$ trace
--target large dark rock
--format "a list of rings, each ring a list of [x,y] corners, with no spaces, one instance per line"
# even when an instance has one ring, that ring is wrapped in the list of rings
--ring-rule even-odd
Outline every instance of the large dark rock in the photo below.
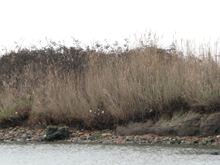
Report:
[[[46,136],[44,138],[45,141],[49,141],[60,140],[70,138],[70,136],[69,127],[62,127],[52,126],[48,126],[47,129]]]
[[[159,135],[180,136],[196,136],[194,135],[208,136],[219,135],[220,133],[220,121],[219,123],[220,116],[220,112],[218,112],[211,114],[205,114],[201,115],[201,114],[190,111],[186,113],[178,113],[174,115],[171,119],[169,118],[164,117],[155,123],[151,122],[153,121],[149,121],[146,123],[129,123],[126,127],[120,126],[116,128],[116,133],[119,135],[141,135],[149,133],[151,133]]]

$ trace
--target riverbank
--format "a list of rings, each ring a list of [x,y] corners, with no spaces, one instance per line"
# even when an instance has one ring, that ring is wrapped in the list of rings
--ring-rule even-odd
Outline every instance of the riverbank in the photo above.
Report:
[[[218,62],[212,55],[204,53],[201,59],[191,53],[186,56],[173,45],[170,49],[162,49],[155,45],[148,45],[129,50],[112,49],[116,51],[104,51],[105,47],[84,50],[73,47],[67,48],[63,46],[54,47],[53,44],[39,50],[22,50],[18,52],[10,52],[0,58],[0,128],[6,128],[0,132],[0,141],[43,141],[47,129],[39,129],[50,125],[61,126],[65,125],[76,129],[71,130],[71,138],[65,141],[79,143],[105,143],[176,144],[219,145],[220,125],[220,102],[219,97],[220,67]],[[80,130],[103,130],[94,132]],[[108,129],[112,131],[102,131]]]
[[[203,53],[199,59],[195,54],[189,53],[186,56],[173,45],[168,49],[163,49],[158,45],[147,45],[122,51],[120,47],[114,48],[110,51],[99,45],[95,48],[83,50],[77,46],[68,48],[64,46],[52,43],[46,47],[38,50],[32,50],[24,49],[18,52],[11,51],[0,58],[0,126],[21,126],[20,122],[27,121],[27,126],[40,124],[43,125],[58,125],[79,126],[82,128],[94,130],[115,129],[117,126],[129,124],[130,121],[144,123],[152,119],[152,124],[142,131],[155,134],[162,135],[174,134],[172,135],[184,136],[188,135],[193,136],[200,134],[204,136],[216,135],[220,134],[220,125],[215,115],[210,115],[220,111],[219,89],[220,87],[220,66],[214,55]],[[173,116],[187,119],[181,121],[175,120]],[[121,132],[126,135],[128,131],[122,129]],[[159,119],[166,116],[165,122]],[[189,111],[196,112],[196,114],[190,114]]]
[[[85,131],[73,129],[70,129],[70,138],[65,140],[59,140],[58,142],[81,143],[92,143],[115,144],[161,144],[192,145],[197,145],[202,146],[207,145],[220,146],[220,135],[210,136],[206,137],[194,136],[182,136],[184,137],[176,136],[160,136],[152,134],[136,135],[123,136],[117,135],[115,130],[92,131],[85,130]],[[29,127],[22,127],[16,126],[18,127],[12,127],[5,129],[0,129],[0,141],[3,142],[42,142],[46,134],[46,129],[33,129]]]

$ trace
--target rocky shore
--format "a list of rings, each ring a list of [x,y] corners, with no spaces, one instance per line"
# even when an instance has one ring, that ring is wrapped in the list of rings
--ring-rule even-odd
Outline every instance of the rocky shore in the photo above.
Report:
[[[178,114],[174,115],[171,119],[167,118],[162,118],[156,122],[149,120],[145,123],[135,123],[131,122],[125,126],[119,126],[113,130],[92,131],[86,130],[77,130],[76,128],[49,126],[46,128],[41,126],[39,127],[28,127],[28,124],[24,127],[20,126],[6,128],[4,129],[0,127],[0,142],[36,142],[53,141],[75,143],[97,143],[120,144],[161,144],[204,145],[209,145],[220,146],[220,124],[219,120],[220,116],[220,112],[209,114],[201,114],[194,112],[190,112],[183,114]]]
[[[114,130],[93,131],[89,131],[85,130],[85,131],[80,130],[70,129],[70,138],[63,140],[58,140],[58,142],[81,143],[92,143],[115,144],[157,144],[186,145],[209,145],[220,146],[220,135],[210,136],[206,137],[194,136],[159,136],[154,134],[134,135],[125,136],[117,135],[116,131]],[[47,129],[32,129],[28,127],[22,127],[16,126],[18,127],[12,127],[5,129],[0,129],[0,142],[44,142],[46,134]]]

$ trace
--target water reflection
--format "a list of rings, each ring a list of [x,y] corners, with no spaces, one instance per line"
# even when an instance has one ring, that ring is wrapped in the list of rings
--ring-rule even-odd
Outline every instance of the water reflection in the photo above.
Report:
[[[210,153],[215,152],[220,153],[220,148],[203,147],[195,146],[176,146],[178,145],[170,146],[163,146],[147,145],[143,146],[139,145],[115,145],[93,144],[75,144],[53,143],[31,143],[25,144],[11,143],[0,143],[0,164],[2,165],[6,164],[17,165],[27,165],[25,164],[32,165],[50,164],[57,165],[67,164],[90,165],[118,165],[116,164],[125,165],[144,165],[148,164],[167,165],[185,164],[192,165],[200,165],[204,164],[207,165],[220,164],[220,155],[210,155]]]

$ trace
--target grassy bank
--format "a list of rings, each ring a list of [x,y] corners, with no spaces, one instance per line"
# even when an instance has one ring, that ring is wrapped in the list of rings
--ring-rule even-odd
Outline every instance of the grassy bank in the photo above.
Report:
[[[176,111],[183,111],[194,110],[203,113],[210,113],[220,110],[220,70],[219,66],[210,53],[204,54],[200,60],[193,54],[189,52],[184,56],[182,52],[176,50],[175,45],[169,49],[160,49],[157,45],[153,44],[143,46],[133,49],[128,49],[124,50],[119,46],[115,48],[106,47],[96,44],[96,46],[85,50],[80,47],[72,47],[68,48],[61,45],[49,46],[39,49],[32,50],[24,49],[17,52],[11,51],[0,58],[0,123],[19,124],[20,121],[26,120],[29,125],[40,124],[44,125],[49,124],[60,124],[81,126],[87,128],[96,129],[114,128],[115,126],[133,121],[144,122],[150,118],[156,120],[163,115],[171,116]]]

